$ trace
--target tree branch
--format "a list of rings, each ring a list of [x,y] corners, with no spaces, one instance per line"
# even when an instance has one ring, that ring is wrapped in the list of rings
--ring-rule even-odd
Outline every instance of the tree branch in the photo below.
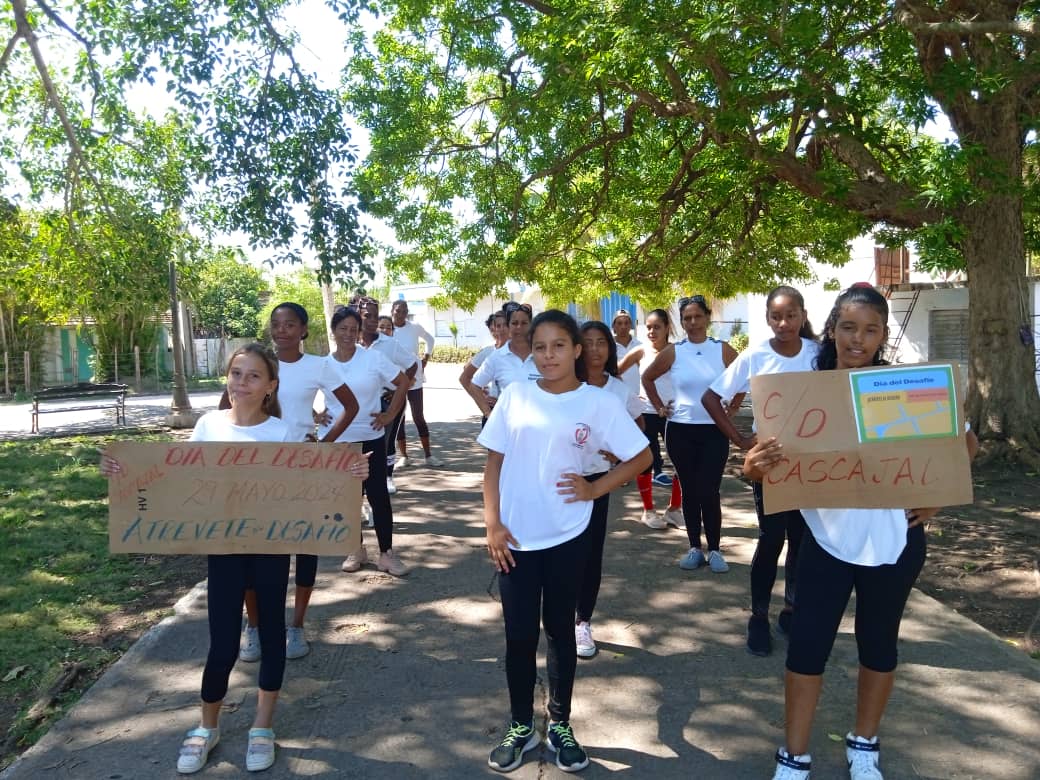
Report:
[[[0,73],[2,73],[6,70],[9,59],[17,43],[22,37],[20,32],[16,31],[14,35],[9,39],[0,57]]]

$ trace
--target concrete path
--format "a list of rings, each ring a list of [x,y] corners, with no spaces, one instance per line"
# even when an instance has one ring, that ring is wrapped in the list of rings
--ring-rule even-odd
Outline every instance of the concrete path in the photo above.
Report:
[[[408,578],[395,579],[369,568],[353,576],[339,572],[339,560],[323,558],[308,624],[313,653],[290,663],[276,722],[279,752],[276,764],[263,777],[458,778],[494,776],[485,761],[509,714],[503,664],[504,643],[495,577],[484,552],[479,489],[482,455],[474,440],[479,424],[462,392],[451,387],[452,373],[436,368],[426,398],[435,447],[448,464],[442,470],[403,469],[395,498],[396,547],[414,570]],[[593,760],[584,777],[771,778],[773,753],[782,740],[784,643],[766,660],[745,653],[749,563],[757,527],[749,488],[727,477],[724,484],[724,550],[731,565],[730,573],[682,572],[675,564],[688,545],[681,531],[652,531],[635,522],[640,507],[634,485],[613,496],[603,584],[594,624],[599,656],[579,663],[572,723]],[[930,598],[915,591],[903,620],[900,676],[882,729],[885,778],[1028,780],[1040,777],[1040,665]],[[182,733],[197,723],[198,685],[207,645],[204,585],[179,602],[176,613],[139,641],[40,742],[2,775],[3,780],[46,778],[171,778]],[[853,723],[856,653],[850,619],[845,620],[831,660],[813,737],[814,778],[846,778],[842,737]],[[246,735],[255,707],[255,665],[237,665],[222,722],[222,737],[201,777],[242,777]],[[544,748],[529,753],[515,778],[563,778]],[[535,709],[545,700],[543,662]]]

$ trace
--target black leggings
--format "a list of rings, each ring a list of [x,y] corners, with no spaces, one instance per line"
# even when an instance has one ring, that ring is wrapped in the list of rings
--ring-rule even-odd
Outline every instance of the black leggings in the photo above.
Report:
[[[666,420],[657,414],[643,413],[642,417],[644,422],[644,433],[648,441],[652,457],[652,464],[644,473],[660,474],[663,470],[663,460],[660,448],[659,437],[664,437]]]
[[[378,467],[370,466],[370,472],[363,484],[363,489],[370,505],[380,552],[385,552],[392,548],[392,533],[393,519],[392,508],[387,486],[386,476]],[[386,450],[386,437],[381,436],[362,443],[363,454],[371,451],[370,464],[377,464],[385,460]]]
[[[222,701],[227,693],[229,677],[239,654],[242,609],[247,582],[255,589],[259,616],[259,636],[261,647],[261,659],[259,669],[259,688],[266,691],[279,691],[282,685],[285,665],[285,603],[290,564],[289,555],[232,554],[208,556],[207,608],[210,638],[210,645],[202,678],[201,695],[203,702],[212,703]]]
[[[609,508],[609,492],[594,500],[589,525],[584,535],[588,536],[584,573],[579,590],[576,611],[577,621],[590,622],[595,608],[601,583],[603,555],[607,530],[607,520]],[[586,476],[585,479],[591,482],[605,476],[606,472]]]
[[[926,542],[923,526],[908,529],[906,546],[896,563],[877,566],[863,566],[844,562],[824,550],[816,541],[811,532],[805,534],[800,554],[798,588],[786,664],[787,669],[798,674],[819,675],[823,672],[852,591],[856,591],[855,633],[860,664],[870,670],[883,673],[894,671],[897,664],[897,642],[900,623],[909,594],[923,566],[926,555]]]
[[[429,429],[424,416],[423,407],[423,390],[421,387],[416,389],[412,389],[407,392],[407,405],[410,407],[412,419],[416,427],[420,439],[428,439],[429,435]],[[403,409],[402,411],[402,423],[396,434],[397,441],[405,441],[405,427],[403,421]]]
[[[295,585],[299,587],[306,587],[311,588],[315,586],[318,564],[318,556],[303,554],[295,554]]]
[[[714,424],[688,424],[668,421],[665,432],[665,441],[669,456],[675,467],[682,493],[682,505],[690,547],[700,549],[702,525],[709,551],[719,550],[722,524],[720,486],[729,451],[729,440]]]
[[[795,599],[797,577],[798,555],[805,529],[805,522],[800,512],[793,510],[770,514],[764,514],[762,486],[760,482],[753,482],[753,493],[760,531],[750,570],[752,614],[767,617],[773,588],[776,579],[779,556],[787,538],[787,554],[785,560],[785,586],[784,601],[786,607],[792,607]]]
[[[587,538],[584,532],[573,539],[551,548],[532,551],[512,551],[516,566],[508,573],[500,575],[499,584],[506,634],[506,669],[512,720],[527,724],[533,719],[533,695],[536,678],[536,664],[539,639],[539,611],[547,640],[547,673],[549,692],[548,710],[551,720],[569,720],[577,658],[574,627],[574,615],[586,557]]]
[[[394,464],[396,460],[395,447],[395,442],[399,430],[403,429],[403,423],[405,410],[402,406],[401,410],[398,414],[384,430],[384,449],[385,455],[384,459],[386,466],[386,477],[392,476],[394,471]],[[386,412],[389,408],[389,396],[385,395],[382,400],[382,406],[381,411]],[[378,460],[376,464],[370,464],[370,468],[374,465],[377,467]]]

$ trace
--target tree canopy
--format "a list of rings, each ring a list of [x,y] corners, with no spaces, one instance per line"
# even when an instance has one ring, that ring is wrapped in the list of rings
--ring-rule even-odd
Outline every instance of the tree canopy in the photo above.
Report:
[[[198,274],[197,290],[192,297],[195,313],[194,323],[197,335],[205,334],[210,337],[256,337],[262,330],[259,314],[270,288],[259,270],[246,262],[239,252],[229,249],[221,249],[214,252],[202,261]]]
[[[927,268],[965,268],[971,285],[971,394],[968,411],[983,439],[1035,452],[1040,444],[1032,346],[1021,335],[1030,315],[1025,276],[1027,239],[1035,241],[1039,184],[1035,169],[1023,169],[1023,156],[1035,150],[1040,101],[1037,3],[982,0],[866,0],[860,3],[685,0],[667,2],[386,0],[376,4],[386,25],[370,39],[356,34],[351,86],[352,104],[373,138],[358,186],[364,208],[392,223],[405,248],[390,258],[393,266],[411,274],[430,263],[459,302],[468,303],[510,278],[539,283],[555,302],[620,289],[655,302],[681,288],[724,296],[806,276],[805,257],[835,263],[846,261],[851,238],[876,228],[888,242],[913,242]],[[945,141],[922,132],[930,120],[947,117],[954,137]]]

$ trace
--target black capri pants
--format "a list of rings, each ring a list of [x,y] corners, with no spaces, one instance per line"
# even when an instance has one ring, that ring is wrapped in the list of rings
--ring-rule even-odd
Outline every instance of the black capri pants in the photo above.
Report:
[[[655,475],[661,473],[664,465],[660,447],[660,438],[664,438],[666,420],[655,413],[643,413],[642,418],[644,422],[644,434],[647,438],[652,457],[652,464],[644,473],[651,473]]]
[[[805,534],[799,557],[798,586],[786,664],[788,671],[806,675],[822,675],[840,624],[853,588],[856,592],[855,632],[860,664],[870,670],[883,673],[894,671],[897,665],[897,644],[900,623],[909,594],[923,566],[926,555],[925,531],[921,525],[908,529],[906,546],[896,563],[877,566],[862,566],[842,561],[821,548],[810,531]]]
[[[602,576],[602,566],[609,508],[609,492],[594,500],[588,528],[583,534],[587,536],[586,561],[579,591],[576,612],[577,621],[590,622],[597,602]],[[603,477],[607,472],[584,476],[587,481],[595,481]]]
[[[256,592],[258,610],[261,657],[259,669],[259,688],[266,691],[281,690],[285,666],[285,603],[290,564],[289,555],[232,554],[208,556],[207,606],[210,644],[202,679],[201,698],[206,703],[219,702],[226,696],[230,674],[238,658],[244,594],[248,583]]]
[[[701,529],[703,528],[708,551],[715,551],[720,549],[722,520],[720,490],[722,478],[729,451],[729,441],[715,424],[691,424],[668,421],[665,431],[665,440],[669,456],[675,467],[682,491],[682,505],[690,547],[701,549]]]
[[[392,534],[393,518],[392,509],[385,472],[377,466],[385,460],[387,439],[383,434],[376,438],[362,443],[362,453],[371,453],[369,475],[363,483],[363,489],[372,510],[372,516],[380,552],[385,552],[392,548]]]
[[[776,579],[778,562],[786,537],[787,553],[785,560],[785,587],[784,598],[785,606],[790,607],[794,606],[797,578],[798,556],[806,526],[800,511],[792,510],[770,514],[764,513],[763,490],[761,482],[753,482],[753,492],[759,527],[759,535],[750,570],[752,614],[767,616],[773,587]]]
[[[579,536],[553,547],[541,550],[511,551],[516,565],[509,572],[500,575],[499,582],[506,636],[506,671],[512,719],[525,724],[532,721],[540,613],[547,640],[547,675],[549,692],[548,711],[553,721],[569,720],[577,660],[574,624],[575,611],[586,558],[587,537],[584,531]]]

